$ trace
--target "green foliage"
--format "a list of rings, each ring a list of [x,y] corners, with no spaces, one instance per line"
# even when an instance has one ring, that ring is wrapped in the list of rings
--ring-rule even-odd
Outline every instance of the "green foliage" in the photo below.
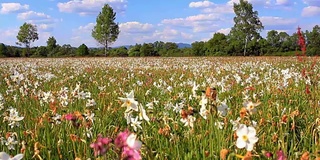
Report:
[[[89,51],[88,47],[84,44],[83,44],[79,46],[77,50],[77,55],[80,56],[85,56],[89,55]]]
[[[6,46],[2,43],[0,43],[0,57],[7,56],[8,52],[8,50]]]
[[[128,55],[128,49],[126,47],[122,46],[123,47],[115,48],[110,50],[110,56],[117,57],[127,57]]]
[[[20,29],[17,36],[18,41],[17,44],[20,45],[24,44],[26,48],[26,56],[30,55],[29,54],[29,52],[30,44],[36,40],[38,40],[39,39],[37,31],[37,27],[36,26],[29,23],[24,23],[20,28]]]
[[[141,57],[148,56],[153,56],[154,54],[154,47],[152,43],[145,43],[141,46],[140,51],[140,55]]]
[[[107,51],[108,47],[111,43],[115,42],[120,32],[119,27],[117,23],[115,23],[116,15],[116,14],[111,7],[107,4],[105,4],[98,16],[96,20],[96,25],[95,25],[93,30],[92,31],[92,37],[99,43],[105,47],[105,55],[107,55]]]
[[[260,35],[259,33],[264,27],[259,19],[257,11],[253,11],[253,9],[252,4],[247,1],[243,0],[240,0],[239,4],[235,3],[234,4],[233,8],[236,15],[234,18],[235,23],[230,32],[231,39],[234,41],[237,41],[241,43],[240,45],[244,46],[243,50],[244,56],[246,53],[246,48],[248,43],[254,39],[258,39],[262,37]]]
[[[206,51],[205,46],[205,42],[201,41],[199,42],[197,41],[191,44],[192,45],[192,49],[195,56],[204,56],[205,54],[205,49]]]
[[[227,36],[225,34],[221,33],[215,33],[211,39],[205,44],[207,51],[206,49],[205,55],[209,56],[220,55],[218,56],[224,55],[226,54],[227,40]]]
[[[40,57],[47,57],[48,50],[47,47],[43,46],[41,46],[37,48],[36,51],[35,56]]]
[[[47,41],[47,49],[50,51],[56,48],[57,46],[56,42],[57,43],[56,39],[52,36],[53,37],[49,37]]]

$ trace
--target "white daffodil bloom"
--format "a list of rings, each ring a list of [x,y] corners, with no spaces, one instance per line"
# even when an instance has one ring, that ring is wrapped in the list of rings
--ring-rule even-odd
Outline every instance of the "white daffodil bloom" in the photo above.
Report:
[[[251,127],[252,126],[247,127],[246,125],[242,124],[241,123],[239,127],[236,132],[236,133],[238,137],[236,142],[236,146],[239,148],[244,148],[248,151],[252,151],[255,143],[258,141],[258,137],[256,137],[256,132],[255,128]]]
[[[214,123],[216,127],[217,126],[219,129],[223,129],[224,123],[222,122],[216,122]]]
[[[197,82],[194,82],[193,85],[192,91],[192,95],[195,99],[197,96],[196,90],[197,91],[199,87],[200,86],[195,83]]]
[[[243,103],[244,106],[250,114],[256,113],[257,111],[256,106],[260,105],[260,102],[256,103],[253,103],[252,101],[248,101]]]
[[[126,92],[126,98],[119,97],[119,99],[123,102],[124,102],[121,107],[127,107],[126,111],[124,112],[129,112],[131,110],[138,111],[138,103],[134,98],[134,91],[132,90],[128,95]]]
[[[144,119],[145,120],[148,122],[150,121],[149,117],[146,115],[146,111],[140,103],[139,106],[139,111],[140,109],[139,118],[140,120]]]
[[[227,103],[223,102],[217,107],[218,115],[222,116],[226,116],[229,109],[229,107],[225,104]]]
[[[134,118],[131,118],[131,126],[133,127],[134,131],[137,131],[137,128],[143,129],[142,128],[140,124],[143,122],[138,121],[138,117]]]
[[[230,122],[233,126],[232,130],[234,131],[238,130],[240,123],[241,118],[239,117],[235,120],[230,120]]]
[[[6,141],[5,144],[8,148],[10,150],[15,150],[15,149],[14,145],[18,144],[18,140],[17,142],[13,136],[9,136]]]
[[[96,103],[94,99],[88,99],[86,103],[86,107],[91,107],[96,106]]]
[[[184,122],[184,126],[188,126],[192,128],[193,128],[194,124],[193,126],[195,120],[197,119],[191,115],[188,115],[187,118],[181,118],[180,120],[183,124]]]
[[[24,118],[25,117],[20,117],[16,109],[14,108],[10,108],[8,109],[9,113],[9,116],[5,116],[4,119],[4,121],[8,121],[9,123],[8,125],[12,128],[16,126],[19,126],[19,121],[23,120]]]
[[[12,157],[8,154],[4,152],[0,152],[0,160],[21,160],[22,159],[24,155],[22,154],[17,154],[16,156]]]

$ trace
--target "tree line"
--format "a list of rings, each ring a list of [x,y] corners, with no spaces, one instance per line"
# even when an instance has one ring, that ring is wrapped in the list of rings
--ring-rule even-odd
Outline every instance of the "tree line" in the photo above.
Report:
[[[258,16],[258,12],[253,10],[252,4],[244,0],[240,0],[240,3],[234,3],[233,9],[235,14],[234,21],[234,25],[231,29],[230,33],[226,35],[222,33],[214,33],[213,37],[206,41],[197,41],[192,43],[191,47],[181,48],[174,42],[166,42],[158,41],[151,43],[136,44],[128,47],[123,46],[115,48],[108,47],[116,41],[120,32],[118,23],[115,22],[116,14],[111,7],[107,4],[103,7],[96,19],[96,24],[92,31],[92,37],[104,48],[88,48],[84,43],[75,48],[69,44],[58,45],[54,36],[48,38],[46,46],[30,47],[31,43],[38,40],[37,26],[25,22],[21,27],[17,36],[18,41],[17,44],[24,47],[10,46],[0,43],[0,57],[62,57],[85,56],[128,56],[133,57],[156,56],[222,56],[253,55],[257,56],[268,55],[275,55],[279,56],[286,55],[295,55],[300,49],[297,42],[298,38],[297,32],[290,35],[285,32],[279,32],[275,30],[269,31],[264,39],[260,34],[264,27]],[[303,35],[306,40],[307,51],[306,54],[311,56],[316,55],[320,55],[320,29],[319,25],[315,25],[311,31],[306,30]]]

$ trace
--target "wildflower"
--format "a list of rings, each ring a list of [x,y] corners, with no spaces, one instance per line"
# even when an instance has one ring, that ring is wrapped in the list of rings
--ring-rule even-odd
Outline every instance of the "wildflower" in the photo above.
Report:
[[[4,121],[8,121],[9,123],[8,125],[12,128],[16,126],[19,126],[19,121],[23,120],[24,118],[25,117],[20,117],[19,114],[15,108],[10,108],[6,111],[9,111],[9,115],[7,115],[4,117]]]
[[[149,117],[146,115],[146,111],[140,103],[139,108],[140,112],[139,115],[139,119],[142,120],[143,119],[147,121],[148,123],[150,121]]]
[[[129,147],[132,149],[139,150],[141,148],[142,142],[138,140],[136,140],[137,135],[132,133],[127,137],[126,142],[126,143],[128,146]]]
[[[127,139],[130,134],[129,130],[125,130],[125,131],[119,133],[115,140],[114,141],[115,146],[119,148],[122,148],[125,144]]]
[[[71,113],[64,115],[64,119],[71,121],[76,119],[76,117]]]
[[[220,152],[220,158],[223,160],[225,160],[229,152],[230,151],[226,149],[222,149]]]
[[[227,103],[222,102],[224,103],[220,103],[222,104],[217,107],[218,115],[225,116],[226,116],[228,109],[229,109],[227,105],[225,104]]]
[[[133,90],[128,94],[126,94],[126,98],[119,97],[119,99],[123,102],[124,102],[121,107],[127,107],[126,111],[124,112],[130,112],[128,111],[133,110],[138,111],[138,103],[134,98],[134,92]]]
[[[304,152],[301,157],[300,160],[309,160],[309,152]]]
[[[223,127],[224,123],[222,122],[215,122],[214,125],[215,123],[215,127],[216,125],[219,129],[223,129]]]
[[[240,118],[244,118],[245,117],[247,113],[247,109],[243,107],[242,107],[240,111]]]
[[[86,107],[91,107],[96,106],[96,103],[94,99],[88,99],[86,103]]]
[[[107,137],[101,137],[103,136],[99,134],[98,137],[94,143],[90,144],[90,147],[94,149],[94,155],[96,156],[103,155],[108,151],[109,147],[109,145],[112,141],[113,140]]]
[[[250,114],[256,113],[257,109],[255,107],[261,104],[260,102],[256,103],[251,102],[253,101],[247,101],[249,102],[244,102],[243,104],[244,106]]]
[[[122,155],[121,155],[123,159],[130,160],[138,160],[142,159],[141,155],[139,151],[128,147],[124,147],[123,150]]]
[[[180,120],[183,124],[184,122],[184,126],[190,126],[192,129],[194,125],[193,124],[196,119],[196,118],[191,115],[189,115],[185,118],[181,118]]]
[[[238,130],[240,123],[239,121],[242,119],[239,117],[235,120],[230,120],[230,122],[233,126],[232,130],[234,131]]]
[[[18,144],[18,141],[15,140],[14,136],[9,136],[5,142],[5,144],[8,148],[10,150],[15,150],[15,149],[14,145]]]
[[[8,154],[4,152],[0,152],[0,160],[21,160],[22,159],[24,155],[22,154],[17,154],[16,156],[12,157],[11,158],[9,154],[8,156]]]
[[[138,122],[138,117],[134,118],[131,118],[131,126],[133,127],[134,131],[137,131],[137,127],[141,129],[142,129],[141,124],[140,126],[141,122],[139,120]]]
[[[277,160],[287,160],[286,156],[285,156],[283,151],[282,150],[278,150],[280,151],[277,151]]]
[[[252,151],[253,149],[254,144],[258,141],[258,138],[256,136],[256,132],[255,128],[251,127],[252,126],[247,127],[246,125],[242,124],[241,123],[237,131],[236,132],[238,138],[236,144],[237,147],[240,148],[246,148],[247,151]]]

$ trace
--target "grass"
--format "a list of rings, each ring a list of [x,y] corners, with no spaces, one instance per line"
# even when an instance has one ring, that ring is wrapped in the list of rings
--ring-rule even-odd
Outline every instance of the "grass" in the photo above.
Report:
[[[90,144],[94,142],[98,134],[112,138],[116,138],[119,133],[127,129],[137,134],[138,138],[143,144],[140,151],[143,159],[219,159],[221,150],[226,148],[229,152],[227,159],[238,159],[235,155],[245,155],[247,150],[236,146],[237,137],[231,121],[238,118],[244,102],[261,102],[256,108],[257,112],[250,114],[246,112],[239,123],[254,127],[259,139],[251,152],[253,159],[267,159],[264,153],[269,152],[273,154],[273,159],[277,157],[276,152],[282,150],[288,159],[300,159],[303,153],[309,153],[309,158],[316,159],[319,147],[320,126],[318,77],[319,69],[317,63],[313,68],[314,74],[308,78],[301,76],[301,70],[311,65],[308,61],[301,63],[294,57],[207,57],[197,58],[98,58],[34,59],[0,59],[0,93],[3,98],[0,120],[4,122],[0,125],[0,150],[12,155],[23,153],[25,159],[79,159],[96,158]],[[123,103],[118,97],[124,97],[133,90],[135,99],[145,109],[150,121],[140,120],[142,126],[135,131],[131,124],[124,117],[126,107],[120,107]],[[205,120],[199,113],[202,91],[210,86],[216,86],[218,94],[217,106],[212,105],[215,101],[209,98],[205,109],[213,108]],[[23,120],[19,121],[19,126],[9,127],[9,108],[15,108]],[[193,127],[187,126],[181,121],[184,117],[181,113],[192,109],[194,113],[190,116],[195,118]],[[110,150],[99,159],[121,159],[113,145]],[[229,109],[224,117],[213,110],[222,103],[226,104]],[[7,148],[8,137],[13,137],[18,143],[12,145],[14,150]],[[66,120],[68,114],[76,115],[76,120]],[[86,107],[89,100],[93,100],[97,103],[92,106]],[[306,93],[306,88],[310,81],[311,93]],[[195,96],[192,91],[194,85],[198,85]],[[132,117],[139,116],[139,112],[132,111]],[[152,109],[146,106],[150,104],[154,105]],[[92,122],[88,117],[94,114]],[[221,123],[220,129],[217,123]]]

